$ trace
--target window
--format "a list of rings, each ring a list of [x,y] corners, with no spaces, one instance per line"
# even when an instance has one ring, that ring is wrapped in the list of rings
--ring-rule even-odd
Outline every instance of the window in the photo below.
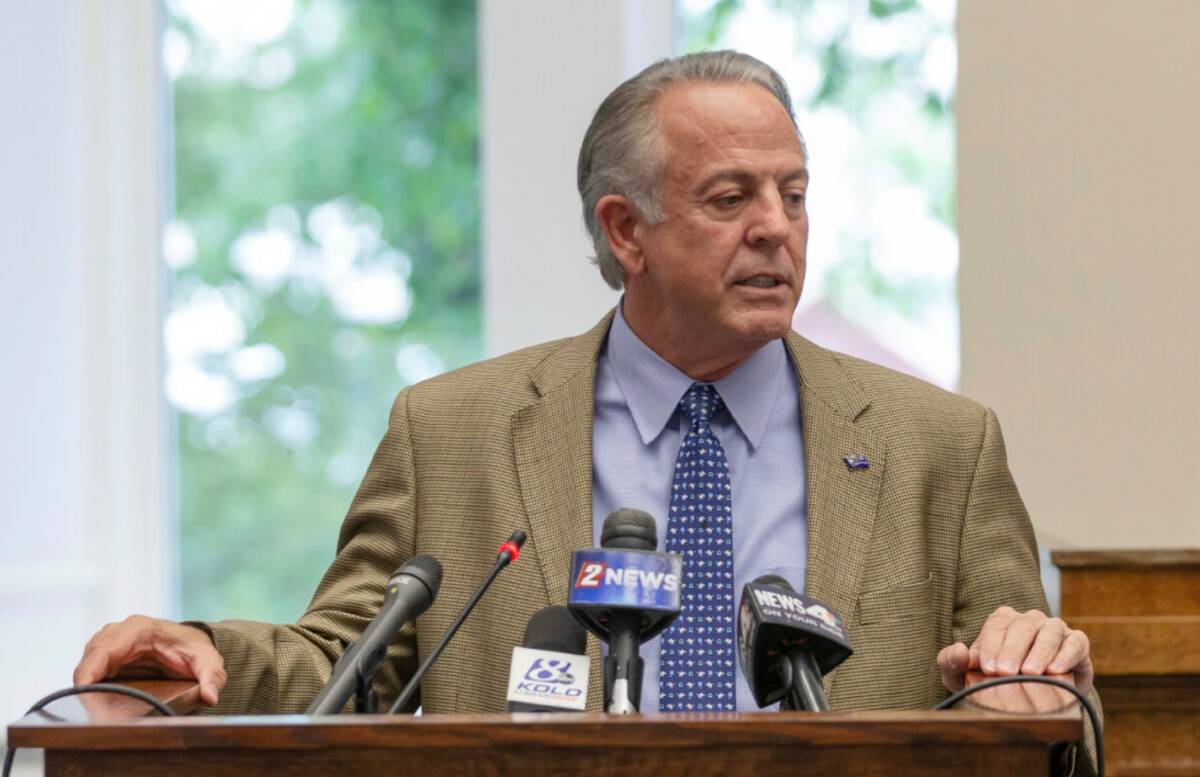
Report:
[[[178,413],[178,469],[183,613],[190,618],[242,617],[287,623],[299,616],[332,555],[338,527],[384,428],[395,392],[409,384],[479,358],[481,352],[475,5],[468,0],[427,3],[362,3],[349,0],[170,0],[164,43],[164,61],[173,85],[175,208],[163,245],[171,282],[165,327],[167,396]]]
[[[806,285],[795,321],[796,329],[823,345],[899,369],[948,388],[957,384],[959,363],[956,285],[958,246],[954,217],[955,185],[953,103],[957,60],[953,0],[683,0],[680,6],[681,50],[733,48],[760,58],[777,69],[788,83],[811,157],[810,232]]]

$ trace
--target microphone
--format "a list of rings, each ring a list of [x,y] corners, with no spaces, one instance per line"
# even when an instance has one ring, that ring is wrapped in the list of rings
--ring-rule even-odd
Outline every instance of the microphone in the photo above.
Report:
[[[607,713],[635,714],[640,706],[643,665],[639,652],[640,645],[663,631],[679,614],[681,607],[682,558],[678,554],[654,552],[657,546],[656,523],[650,515],[639,510],[619,509],[605,519],[601,534],[601,547],[574,551],[572,562],[572,583],[567,604],[571,613],[590,631],[610,646],[604,662],[604,703]]]
[[[442,577],[442,568],[438,561],[427,555],[418,555],[405,562],[387,582],[384,601],[379,612],[356,641],[350,644],[336,663],[330,679],[305,711],[308,715],[338,714],[351,694],[356,694],[355,712],[374,712],[374,702],[371,681],[388,647],[404,624],[414,619],[428,609],[437,595]]]
[[[509,712],[585,711],[590,667],[586,652],[586,631],[563,605],[544,607],[533,615],[527,625],[522,646],[513,648],[507,699]]]
[[[420,682],[433,663],[440,655],[500,572],[511,563],[516,561],[527,536],[524,531],[515,530],[499,548],[497,558],[490,572],[426,659],[422,663],[401,693],[388,710],[388,714],[394,714],[406,706],[420,687]]]
[[[760,709],[782,699],[782,710],[829,711],[829,705],[821,684],[821,678],[854,653],[838,615],[816,600],[799,595],[786,580],[779,576],[767,575],[745,584],[738,615],[739,658],[744,674]]]

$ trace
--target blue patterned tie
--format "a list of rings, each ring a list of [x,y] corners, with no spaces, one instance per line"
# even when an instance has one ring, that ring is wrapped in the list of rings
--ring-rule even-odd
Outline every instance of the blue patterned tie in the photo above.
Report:
[[[672,490],[665,550],[683,555],[682,613],[662,637],[660,688],[661,711],[718,711],[735,709],[735,620],[731,494],[728,464],[720,442],[711,429],[710,422],[725,406],[713,385],[692,384],[678,406],[690,424],[678,454]]]

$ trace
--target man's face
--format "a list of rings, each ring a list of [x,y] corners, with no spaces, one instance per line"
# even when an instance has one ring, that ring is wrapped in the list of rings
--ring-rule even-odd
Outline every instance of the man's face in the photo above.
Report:
[[[643,328],[675,341],[675,347],[722,353],[751,350],[788,332],[803,284],[808,226],[805,199],[808,177],[799,136],[785,110],[768,91],[757,85],[691,83],[674,87],[661,97],[657,109],[667,159],[662,189],[665,220],[655,225],[639,224],[636,234],[644,256],[644,273],[627,274],[627,313],[642,319]]]

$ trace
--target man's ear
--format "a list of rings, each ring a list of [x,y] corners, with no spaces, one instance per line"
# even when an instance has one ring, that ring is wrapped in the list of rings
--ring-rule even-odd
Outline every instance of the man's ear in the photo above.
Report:
[[[605,195],[595,205],[595,216],[605,233],[610,249],[627,276],[640,274],[644,268],[644,254],[636,234],[636,228],[640,222],[640,216],[626,197],[619,195]]]

